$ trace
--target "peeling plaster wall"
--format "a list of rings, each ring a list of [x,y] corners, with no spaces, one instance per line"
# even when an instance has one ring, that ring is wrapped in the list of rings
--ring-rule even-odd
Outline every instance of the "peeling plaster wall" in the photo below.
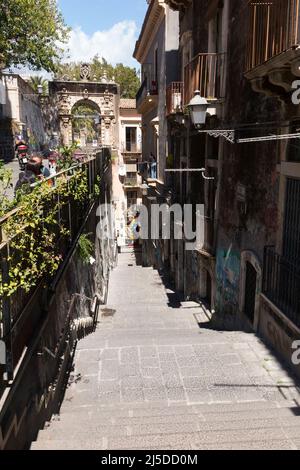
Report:
[[[274,142],[238,144],[225,143],[222,169],[219,228],[218,233],[217,274],[217,301],[218,311],[224,315],[238,312],[239,298],[240,258],[241,252],[247,250],[254,252],[262,266],[264,246],[275,244],[279,218],[278,207],[280,176],[277,172],[277,163],[280,156],[278,142]],[[260,122],[282,121],[284,117],[284,107],[279,99],[265,96],[261,94],[253,92],[249,82],[244,78],[246,49],[247,14],[241,7],[240,1],[235,0],[230,3],[229,20],[230,24],[228,50],[228,77],[226,91],[226,98],[225,121],[229,128],[235,128],[242,124]],[[254,131],[245,131],[245,137],[260,135],[266,135],[267,131],[261,126]],[[246,193],[245,202],[241,203],[238,199],[238,189],[241,185]]]

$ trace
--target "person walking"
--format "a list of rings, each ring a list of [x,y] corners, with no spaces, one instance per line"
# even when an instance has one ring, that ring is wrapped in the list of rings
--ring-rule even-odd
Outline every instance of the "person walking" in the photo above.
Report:
[[[16,196],[19,191],[22,191],[22,193],[29,193],[31,190],[30,186],[38,181],[40,176],[41,172],[40,164],[36,161],[31,159],[27,164],[26,167],[25,171],[19,174],[19,178],[15,186],[15,194]]]
[[[149,159],[150,163],[150,178],[152,179],[156,179],[157,177],[157,163],[155,158],[152,152],[151,151]]]
[[[43,158],[39,155],[36,155],[32,156],[31,160],[36,162],[36,163],[40,165],[40,176],[43,178],[48,178],[51,176],[50,171],[44,164]]]

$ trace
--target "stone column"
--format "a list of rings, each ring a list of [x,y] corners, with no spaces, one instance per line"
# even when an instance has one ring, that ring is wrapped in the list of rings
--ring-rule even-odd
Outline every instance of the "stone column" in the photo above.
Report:
[[[60,118],[60,134],[62,142],[63,145],[66,146],[71,145],[72,141],[72,124],[71,115],[61,115]]]

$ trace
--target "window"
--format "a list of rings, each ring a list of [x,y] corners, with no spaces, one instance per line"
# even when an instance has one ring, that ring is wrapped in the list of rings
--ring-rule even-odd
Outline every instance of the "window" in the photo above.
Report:
[[[135,191],[128,191],[127,194],[127,204],[128,208],[132,206],[136,206],[137,204],[137,192]]]
[[[135,127],[126,127],[126,151],[131,152],[136,152],[137,150],[137,128]]]

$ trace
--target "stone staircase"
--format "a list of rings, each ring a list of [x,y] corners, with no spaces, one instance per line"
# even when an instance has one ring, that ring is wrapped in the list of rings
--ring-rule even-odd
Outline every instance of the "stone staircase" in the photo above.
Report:
[[[299,409],[294,402],[287,402],[279,404],[275,402],[252,402],[248,403],[226,404],[207,404],[187,406],[154,406],[148,405],[113,408],[86,407],[65,409],[60,417],[55,417],[49,427],[40,432],[38,441],[32,444],[32,450],[146,450],[209,450],[214,449],[243,450],[300,449],[300,416]]]
[[[300,449],[300,394],[296,382],[268,348],[252,333],[216,331],[210,328],[207,318],[200,306],[192,302],[181,302],[174,291],[166,288],[157,271],[136,265],[134,253],[125,253],[120,256],[118,267],[112,276],[108,304],[103,310],[98,329],[94,334],[80,342],[76,355],[74,368],[60,413],[40,431],[37,441],[32,444],[32,450],[198,450],[207,449]]]

